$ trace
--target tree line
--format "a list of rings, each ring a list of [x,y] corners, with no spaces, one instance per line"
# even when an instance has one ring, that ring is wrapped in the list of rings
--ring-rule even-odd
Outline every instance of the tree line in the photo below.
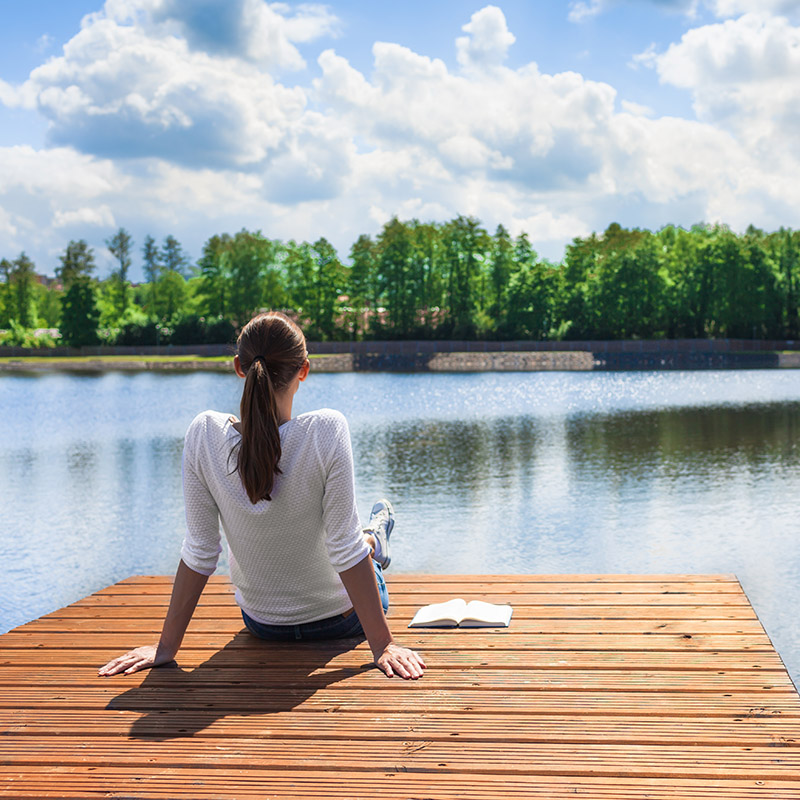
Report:
[[[98,344],[184,344],[232,341],[236,329],[261,308],[280,308],[295,316],[311,340],[440,338],[473,339],[769,338],[792,339],[798,336],[800,232],[783,228],[769,233],[751,226],[741,235],[722,225],[697,225],[688,230],[673,225],[654,231],[610,225],[603,233],[572,239],[560,264],[539,257],[525,232],[514,238],[502,224],[491,234],[473,217],[461,216],[443,223],[390,220],[375,237],[363,234],[351,245],[346,262],[325,237],[312,242],[281,241],[247,230],[210,236],[194,264],[173,235],[159,243],[149,235],[138,248],[123,227],[105,242],[115,267],[105,279],[96,278],[95,254],[84,240],[70,241],[59,258],[55,281],[41,281],[27,255],[0,260],[0,323],[6,344],[55,344],[55,338],[33,338],[32,328],[58,328],[63,342],[74,346]],[[129,279],[130,269],[138,256],[147,282],[135,286]]]

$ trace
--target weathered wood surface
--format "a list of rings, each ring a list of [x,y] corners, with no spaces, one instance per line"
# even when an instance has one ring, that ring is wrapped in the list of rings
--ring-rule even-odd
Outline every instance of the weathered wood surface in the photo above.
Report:
[[[397,798],[585,798],[609,800],[800,799],[800,698],[737,582],[732,576],[457,576],[399,575],[390,577],[390,623],[399,641],[422,651],[430,668],[420,682],[389,680],[371,666],[367,644],[350,640],[312,645],[266,644],[245,633],[225,578],[211,578],[176,665],[134,675],[100,679],[95,670],[109,658],[156,635],[169,598],[170,579],[154,576],[133,577],[0,637],[0,797],[37,798]],[[516,611],[509,630],[407,630],[406,625],[419,605],[456,596],[512,603]]]

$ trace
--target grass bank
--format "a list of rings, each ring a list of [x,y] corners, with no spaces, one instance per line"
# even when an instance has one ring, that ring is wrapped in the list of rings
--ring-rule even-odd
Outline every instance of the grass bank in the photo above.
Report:
[[[175,371],[179,372],[196,371],[232,372],[232,356],[164,355],[115,355],[93,356],[37,356],[10,356],[0,357],[0,372],[89,372],[94,373],[110,371]],[[326,358],[336,360],[335,356],[319,355],[310,355],[311,360],[320,367]]]

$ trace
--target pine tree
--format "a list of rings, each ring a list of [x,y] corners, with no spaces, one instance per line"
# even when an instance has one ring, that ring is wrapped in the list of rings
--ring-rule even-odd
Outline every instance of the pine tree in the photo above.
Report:
[[[97,331],[100,317],[100,312],[97,306],[94,288],[88,276],[79,276],[73,280],[71,285],[62,301],[62,311],[60,329],[64,342],[68,345],[74,347],[97,345],[98,339]]]

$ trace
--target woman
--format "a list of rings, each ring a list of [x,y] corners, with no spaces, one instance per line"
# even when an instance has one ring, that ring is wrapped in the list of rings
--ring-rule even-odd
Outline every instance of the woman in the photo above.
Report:
[[[426,665],[418,653],[395,644],[384,616],[389,604],[381,569],[389,564],[389,537],[394,523],[389,501],[376,502],[368,527],[362,531],[355,504],[352,452],[346,418],[328,408],[292,417],[293,397],[310,371],[305,339],[297,325],[278,312],[257,315],[241,330],[233,367],[244,383],[239,419],[217,412],[207,411],[194,418],[185,437],[183,472],[187,530],[167,614],[158,645],[140,646],[100,668],[99,675],[127,674],[174,660],[208,576],[214,572],[220,551],[220,520],[229,545],[231,577],[246,627],[255,635],[270,640],[321,639],[366,634],[375,662],[388,677],[420,678]]]

